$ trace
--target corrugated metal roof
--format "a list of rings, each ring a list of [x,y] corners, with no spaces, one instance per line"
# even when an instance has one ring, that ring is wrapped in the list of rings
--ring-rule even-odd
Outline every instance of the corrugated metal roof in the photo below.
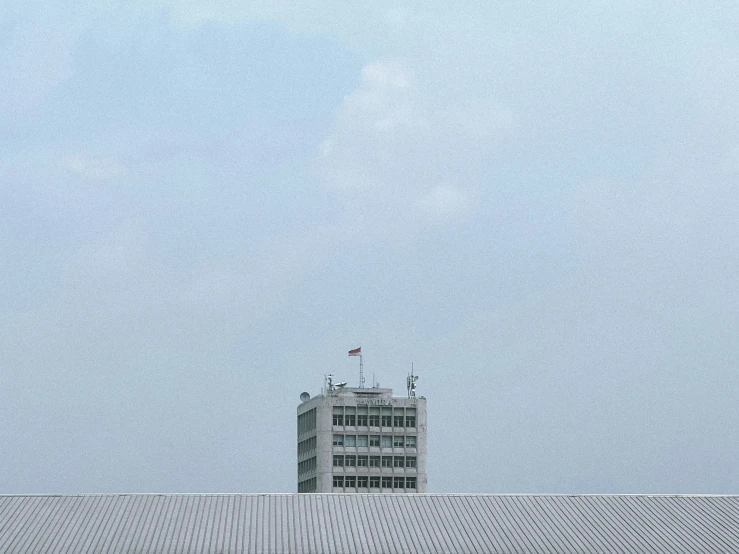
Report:
[[[512,495],[430,494],[404,495],[361,494],[123,494],[115,495],[43,496],[0,495],[0,552],[10,554],[74,554],[295,553],[566,553],[635,553],[739,552],[739,496],[565,495]]]

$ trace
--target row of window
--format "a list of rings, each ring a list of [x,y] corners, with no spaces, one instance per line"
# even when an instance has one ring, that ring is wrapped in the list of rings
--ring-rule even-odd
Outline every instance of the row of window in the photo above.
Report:
[[[382,407],[361,405],[362,406],[334,406],[332,412],[333,414],[342,415],[355,415],[359,416],[370,415],[368,416],[377,415],[401,416],[408,415],[416,416],[417,411],[415,407],[397,407],[386,406]]]
[[[316,438],[317,437],[313,436],[298,443],[297,451],[299,455],[312,451],[316,450]]]
[[[298,435],[314,430],[316,427],[316,407],[304,413],[299,415],[298,416]]]
[[[396,448],[416,448],[417,442],[415,435],[347,435],[333,434],[333,446],[358,447],[369,447]]]
[[[417,477],[401,477],[395,476],[391,477],[379,476],[333,476],[333,488],[368,488],[398,489],[415,490],[417,487]]]
[[[317,479],[314,477],[298,483],[298,493],[305,493],[316,492],[317,488]]]
[[[333,467],[383,467],[388,468],[392,467],[399,468],[415,468],[417,460],[416,456],[378,456],[356,455],[333,455]]]
[[[317,464],[317,457],[313,457],[298,463],[298,475],[305,473],[316,470]]]
[[[405,427],[416,428],[416,415],[372,415],[337,414],[333,413],[333,426],[340,426],[344,425],[349,426],[380,427],[394,427],[401,428]]]

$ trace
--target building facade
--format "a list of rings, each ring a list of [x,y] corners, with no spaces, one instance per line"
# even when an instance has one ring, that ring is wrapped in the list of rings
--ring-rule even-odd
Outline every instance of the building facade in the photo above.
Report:
[[[303,401],[297,408],[297,445],[298,493],[317,493],[343,492],[424,493],[427,489],[426,457],[427,435],[426,400],[423,396],[394,397],[390,388],[341,388],[330,387],[321,394],[310,399],[306,393],[300,396]]]

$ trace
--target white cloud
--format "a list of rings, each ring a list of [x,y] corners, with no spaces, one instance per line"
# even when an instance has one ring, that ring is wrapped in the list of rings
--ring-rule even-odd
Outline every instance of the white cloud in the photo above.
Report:
[[[92,158],[76,155],[64,160],[63,166],[76,175],[85,179],[96,181],[102,181],[120,177],[124,174],[125,170],[124,166],[117,160],[112,158]]]
[[[434,83],[422,83],[399,61],[369,63],[361,70],[362,84],[345,98],[336,112],[333,131],[319,146],[317,165],[324,186],[335,191],[353,206],[361,206],[370,220],[382,220],[387,224],[401,220],[430,220],[437,222],[459,220],[469,212],[471,192],[487,185],[480,175],[499,140],[515,127],[515,115],[488,98],[467,99],[451,103],[434,96]]]
[[[433,189],[419,201],[418,205],[421,210],[431,221],[440,222],[449,222],[460,218],[467,214],[472,208],[472,198],[470,193],[460,188],[450,185],[439,185]]]

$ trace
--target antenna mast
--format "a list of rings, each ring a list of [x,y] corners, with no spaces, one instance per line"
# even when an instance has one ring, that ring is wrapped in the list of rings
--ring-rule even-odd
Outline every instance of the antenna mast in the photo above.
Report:
[[[413,362],[412,367],[411,373],[407,377],[407,389],[409,398],[415,398],[416,394],[415,390],[417,385],[416,384],[419,378],[418,376],[414,375]]]
[[[363,372],[363,362],[361,350],[361,346],[357,348],[349,351],[348,354],[350,356],[358,356],[360,360],[360,369],[359,388],[364,388],[365,380]]]

